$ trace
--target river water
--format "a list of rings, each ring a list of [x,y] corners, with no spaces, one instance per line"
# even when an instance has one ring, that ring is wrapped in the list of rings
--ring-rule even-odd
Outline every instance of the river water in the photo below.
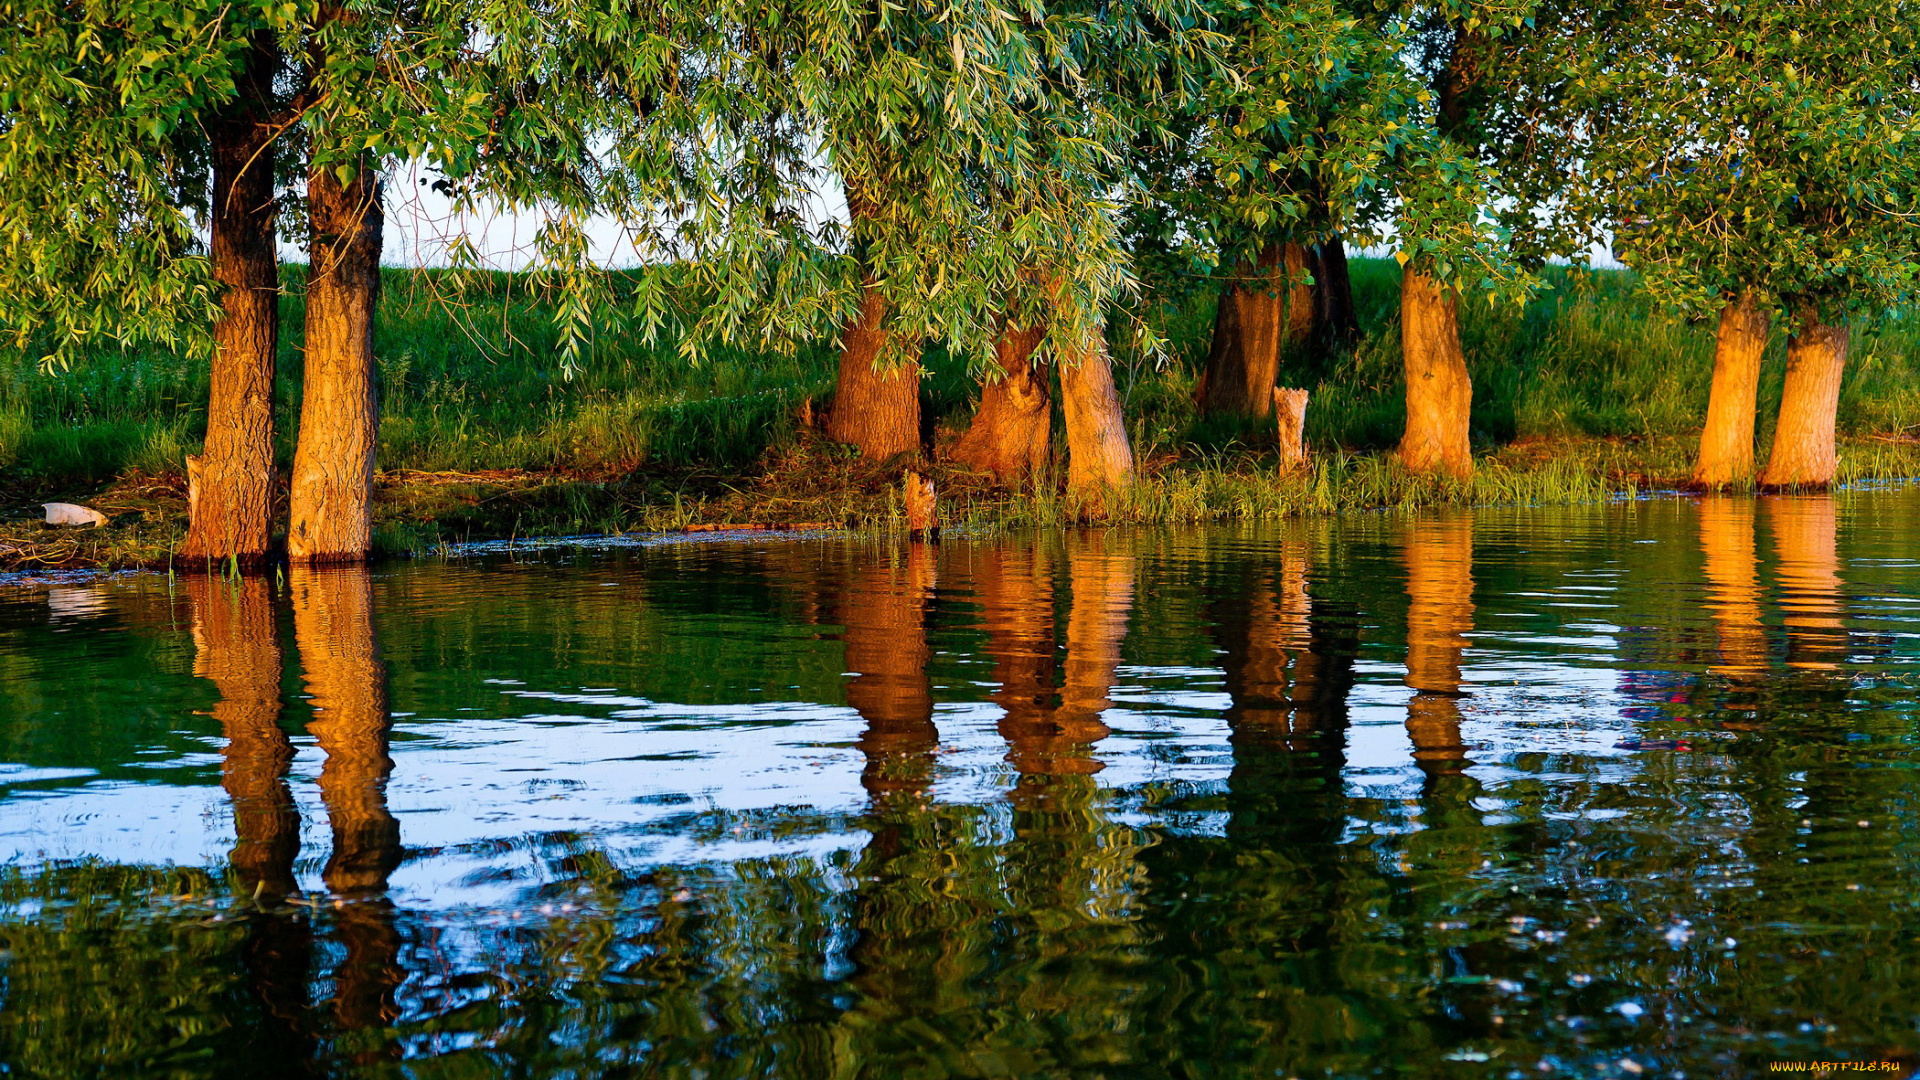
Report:
[[[143,575],[0,588],[0,1055],[9,1075],[880,1077],[1746,1076],[1782,1060],[1914,1064],[1920,1052],[1919,489],[1812,497],[1647,500],[1588,508],[1345,518],[1265,527],[1108,531],[919,543],[769,537],[492,554],[235,582]]]

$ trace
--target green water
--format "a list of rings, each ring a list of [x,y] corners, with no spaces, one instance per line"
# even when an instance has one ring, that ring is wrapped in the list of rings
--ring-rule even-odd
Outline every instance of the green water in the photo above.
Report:
[[[0,588],[0,1072],[34,1076],[799,1077],[1748,1076],[1784,1060],[1913,1063],[1920,1053],[1919,491],[1819,498],[1659,500],[1583,509],[1344,519],[1282,528],[1103,532],[920,544],[769,538],[508,553],[238,583],[136,576]]]

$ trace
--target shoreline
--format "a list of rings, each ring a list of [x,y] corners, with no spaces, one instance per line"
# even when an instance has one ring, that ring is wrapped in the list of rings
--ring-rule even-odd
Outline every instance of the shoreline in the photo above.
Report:
[[[908,463],[868,465],[810,441],[793,448],[748,475],[656,470],[597,475],[560,471],[435,473],[395,470],[376,482],[374,561],[530,547],[596,547],[728,539],[749,535],[883,534],[906,531],[897,478]],[[944,461],[932,465],[943,527],[970,532],[1096,525],[1167,525],[1334,516],[1359,512],[1411,512],[1431,507],[1570,506],[1649,496],[1673,498],[1698,494],[1685,482],[1689,443],[1678,439],[1559,439],[1519,441],[1479,456],[1471,479],[1409,475],[1383,453],[1320,452],[1305,469],[1281,473],[1261,454],[1164,459],[1144,463],[1138,480],[1097,512],[1059,493],[1055,475],[1024,492],[1007,492]],[[7,500],[15,514],[26,498],[64,499],[96,507],[110,518],[102,527],[63,527],[16,519],[0,524],[0,573],[6,580],[43,574],[184,570],[172,555],[185,531],[185,478],[131,474],[84,495],[48,486],[28,496],[16,489]],[[1920,480],[1920,441],[1868,437],[1842,440],[1839,491]]]

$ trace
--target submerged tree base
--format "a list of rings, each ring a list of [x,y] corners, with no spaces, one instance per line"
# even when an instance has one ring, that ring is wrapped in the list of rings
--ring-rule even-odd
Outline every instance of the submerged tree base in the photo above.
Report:
[[[1654,493],[1685,494],[1689,486],[1692,443],[1683,437],[1629,440],[1568,438],[1522,440],[1478,459],[1471,478],[1414,474],[1386,453],[1318,452],[1306,468],[1288,468],[1272,453],[1143,462],[1135,483],[1096,508],[1068,494],[1057,467],[1023,490],[1008,491],[977,472],[942,462],[929,472],[940,494],[942,524],[954,529],[1045,528],[1083,523],[1158,524],[1224,520],[1266,520],[1384,509],[1411,511],[1435,506],[1572,505]],[[710,530],[718,526],[906,531],[899,471],[857,459],[820,437],[806,437],[769,457],[747,475],[689,468],[599,474],[555,471],[389,472],[377,479],[374,510],[377,555],[431,555],[467,542]],[[230,572],[227,566],[189,566],[177,553],[188,521],[184,478],[132,474],[91,491],[19,484],[4,492],[10,520],[0,521],[0,569],[10,571],[141,568],[186,572]],[[1920,440],[1843,439],[1837,486],[1920,478]],[[101,528],[58,527],[24,519],[23,507],[56,496],[98,507],[110,520]]]

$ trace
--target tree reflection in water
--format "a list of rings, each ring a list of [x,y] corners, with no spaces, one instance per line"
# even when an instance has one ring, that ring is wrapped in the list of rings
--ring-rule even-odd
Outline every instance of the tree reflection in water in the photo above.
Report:
[[[266,579],[252,578],[234,582],[197,574],[187,579],[195,650],[194,675],[212,681],[219,696],[212,711],[226,739],[222,770],[223,786],[231,799],[236,839],[229,859],[240,889],[257,908],[249,922],[241,959],[269,1035],[267,1053],[286,1056],[290,1070],[310,1060],[313,1049],[307,1022],[308,977],[312,962],[312,930],[303,910],[284,903],[298,892],[294,866],[300,849],[300,819],[287,778],[295,752],[282,726],[282,658],[272,589]]]
[[[1478,789],[1464,774],[1471,763],[1461,735],[1459,702],[1462,696],[1461,657],[1473,627],[1473,520],[1470,514],[1458,513],[1434,518],[1421,518],[1409,526],[1401,544],[1408,598],[1406,684],[1416,692],[1408,704],[1407,731],[1415,747],[1413,757],[1427,777],[1426,790],[1429,795],[1444,793],[1457,803]]]
[[[334,972],[333,1014],[349,1053],[360,1061],[395,1047],[383,1029],[398,1013],[393,995],[405,976],[399,965],[400,938],[386,891],[389,876],[401,861],[400,826],[386,806],[386,781],[394,766],[387,747],[391,722],[387,699],[387,676],[374,626],[371,574],[365,567],[319,568],[293,566],[289,577],[296,640],[314,717],[308,726],[326,755],[320,777],[321,796],[328,816],[333,845],[322,876],[334,899],[334,926],[346,952]]]
[[[1892,962],[1919,929],[1897,891],[1914,870],[1911,690],[1901,683],[1905,533],[1883,532],[1865,559],[1844,499],[1781,497],[1597,510],[1564,536],[1527,537],[1527,514],[1167,534],[1120,531],[930,544],[768,542],[604,561],[360,572],[295,570],[286,586],[187,579],[179,589],[63,597],[41,642],[108,641],[159,685],[197,675],[182,716],[195,752],[214,738],[234,829],[208,871],[90,862],[2,875],[0,1057],[19,1074],[166,1074],[723,1075],[1363,1075],[1450,1058],[1464,1075],[1620,1073],[1629,1054],[1646,1072],[1737,1073],[1758,1052],[1902,1053],[1917,982]],[[426,847],[400,878],[401,828],[389,807],[391,692],[430,712],[406,723],[408,790],[466,791],[468,754],[505,718],[551,721],[556,756],[583,732],[653,801],[630,814],[544,787],[537,815],[580,806],[578,827],[499,826],[452,860]],[[618,756],[665,731],[685,745],[690,717],[722,758],[741,745],[804,749],[755,762],[770,786],[710,795],[672,756]],[[285,736],[282,679],[296,655],[317,748]],[[492,850],[515,871],[489,880],[484,911],[459,905]],[[330,843],[300,849],[299,805],[326,813]],[[847,767],[845,789],[789,783]],[[452,899],[393,903],[422,880]],[[581,685],[622,687],[605,714]],[[1661,692],[1621,702],[1626,673]],[[16,649],[11,687],[38,677]],[[423,816],[409,840],[449,828]]]

